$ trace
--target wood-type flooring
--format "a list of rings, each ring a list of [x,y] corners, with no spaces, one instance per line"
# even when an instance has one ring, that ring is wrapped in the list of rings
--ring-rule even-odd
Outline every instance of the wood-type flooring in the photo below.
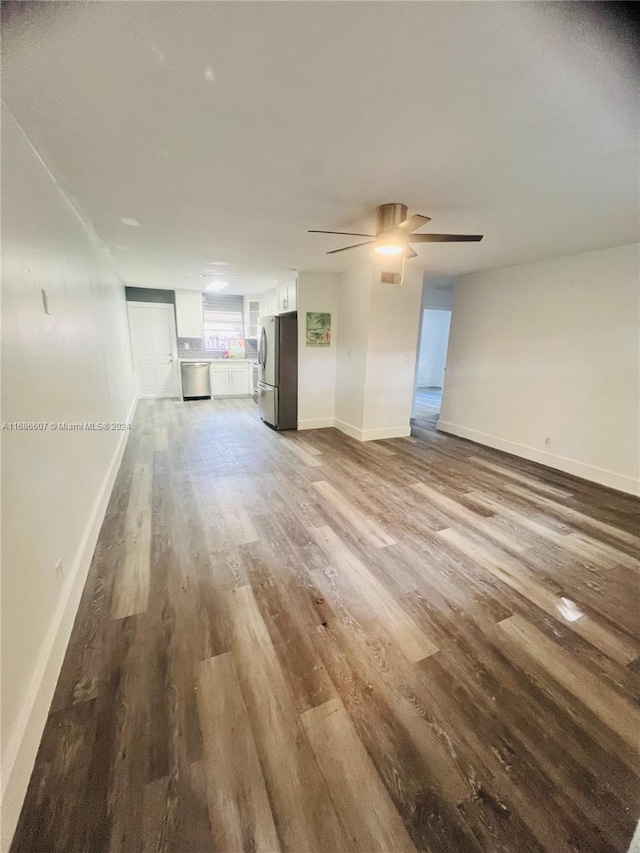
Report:
[[[183,402],[141,401],[94,556],[11,853],[277,853],[410,853],[480,853],[614,853],[626,851],[640,813],[640,505],[639,500],[435,431],[432,411],[420,412],[410,438],[360,443],[333,429],[278,434],[261,423],[251,400]]]

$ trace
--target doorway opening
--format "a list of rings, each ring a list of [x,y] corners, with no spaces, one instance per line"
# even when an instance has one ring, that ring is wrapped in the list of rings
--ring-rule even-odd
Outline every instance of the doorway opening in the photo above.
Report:
[[[417,364],[416,389],[414,405],[414,417],[419,422],[435,425],[439,416],[446,371],[446,359],[451,317],[451,311],[444,309],[432,309],[428,308],[423,310]]]

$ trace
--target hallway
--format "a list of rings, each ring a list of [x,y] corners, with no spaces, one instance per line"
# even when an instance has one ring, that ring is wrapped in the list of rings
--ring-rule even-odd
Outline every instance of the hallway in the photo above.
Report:
[[[414,417],[418,420],[425,418],[429,419],[435,425],[441,409],[442,392],[442,388],[424,387],[417,387],[416,392],[414,411]]]
[[[626,851],[640,811],[638,584],[638,500],[432,430],[429,414],[418,418],[412,438],[360,443],[333,429],[278,434],[260,423],[251,400],[186,403],[141,401],[97,547],[12,849],[13,853],[268,851],[430,851],[436,853],[471,851]]]

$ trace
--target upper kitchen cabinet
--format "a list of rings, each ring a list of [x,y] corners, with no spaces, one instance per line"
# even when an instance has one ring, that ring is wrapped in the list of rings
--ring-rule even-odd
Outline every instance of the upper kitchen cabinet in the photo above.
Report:
[[[257,338],[260,330],[259,326],[260,318],[262,315],[262,309],[261,301],[259,296],[246,296],[244,300],[245,316],[245,338]]]
[[[278,314],[278,294],[276,290],[274,290],[263,294],[260,301],[260,315],[262,318]]]
[[[176,319],[178,337],[189,338],[201,338],[203,334],[203,316],[202,293],[195,291],[175,290],[175,297]]]
[[[295,278],[278,286],[277,290],[278,302],[277,314],[288,313],[297,310],[297,279]]]

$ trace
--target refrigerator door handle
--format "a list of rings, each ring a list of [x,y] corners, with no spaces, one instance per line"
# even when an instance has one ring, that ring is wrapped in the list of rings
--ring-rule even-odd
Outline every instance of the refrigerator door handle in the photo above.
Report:
[[[264,326],[261,331],[260,344],[259,342],[258,358],[260,366],[264,369],[266,365],[266,350],[267,346],[266,339],[266,334]]]

